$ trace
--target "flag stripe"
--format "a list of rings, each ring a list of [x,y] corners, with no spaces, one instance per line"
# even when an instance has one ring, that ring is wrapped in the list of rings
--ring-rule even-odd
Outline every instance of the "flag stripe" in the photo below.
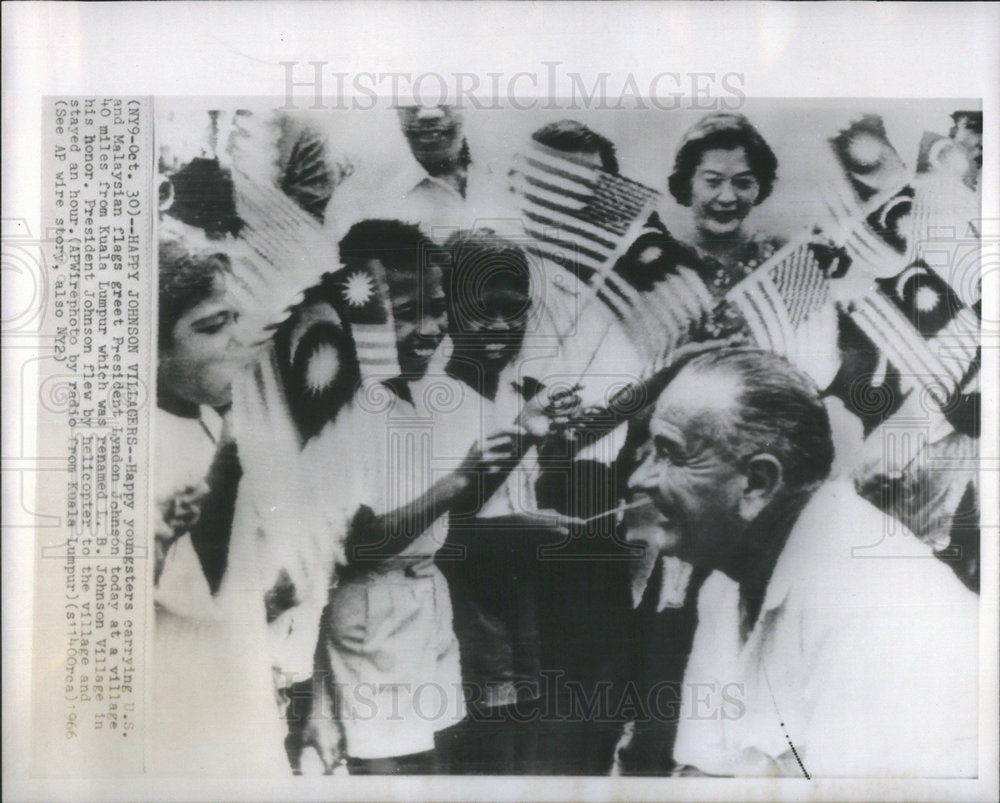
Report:
[[[879,292],[865,297],[860,311],[866,319],[876,324],[882,338],[881,343],[891,346],[885,350],[890,359],[894,356],[899,360],[914,368],[916,372],[923,370],[936,375],[943,372],[944,368],[928,349],[927,344],[906,318],[890,300]]]
[[[578,188],[575,192],[592,191],[597,183],[596,171],[588,171],[584,169],[575,170],[568,167],[568,162],[562,159],[556,160],[536,153],[532,153],[524,157],[526,168],[530,168],[534,172],[551,177],[557,177],[572,184]]]
[[[591,163],[578,161],[575,156],[552,148],[532,140],[530,150],[520,157],[536,168],[544,172],[556,172],[579,183],[592,185],[596,183],[600,170],[597,166]]]
[[[796,241],[782,248],[749,276],[736,285],[727,295],[727,300],[736,305],[743,315],[758,345],[781,354],[789,354],[796,346],[796,330],[814,313],[828,303],[829,281],[820,268],[809,241]]]
[[[525,193],[549,194],[558,197],[564,197],[577,204],[581,209],[593,195],[592,191],[582,192],[579,184],[565,180],[555,174],[533,174],[517,173],[512,180],[513,186],[518,190]]]
[[[780,354],[786,353],[792,342],[792,333],[783,304],[777,290],[767,277],[761,277],[751,288],[739,284],[729,296],[730,300],[734,301],[744,314],[759,345]]]
[[[541,204],[534,204],[524,210],[527,218],[542,227],[548,227],[559,229],[561,233],[572,234],[580,238],[591,248],[600,247],[603,251],[603,258],[607,259],[614,247],[614,241],[608,238],[608,233],[589,225],[580,219],[563,214],[559,209]],[[544,236],[544,228],[540,229]]]
[[[529,217],[525,225],[526,231],[540,241],[550,246],[568,251],[569,254],[563,253],[562,258],[572,257],[573,260],[591,267],[595,270],[599,270],[607,260],[609,252],[595,250],[593,243],[574,236],[574,232],[568,231],[561,228],[557,228],[551,223],[544,227]],[[586,261],[580,260],[581,255]]]
[[[927,343],[890,301],[880,294],[873,294],[863,299],[863,306],[854,314],[854,318],[885,353],[887,357],[905,371],[926,385],[928,377],[935,378],[949,377],[955,384],[958,379],[929,348]]]
[[[686,328],[712,308],[712,298],[706,287],[692,270],[682,267],[676,275],[670,276],[653,289],[663,301],[665,310],[669,313],[678,328]]]

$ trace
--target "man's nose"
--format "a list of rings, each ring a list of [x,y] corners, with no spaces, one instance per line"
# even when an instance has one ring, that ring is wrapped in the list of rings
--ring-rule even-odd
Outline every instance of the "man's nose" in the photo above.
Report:
[[[658,485],[659,469],[655,462],[654,456],[650,453],[643,461],[637,469],[633,472],[628,481],[628,486],[629,490],[635,492],[640,491],[651,492],[655,492]]]

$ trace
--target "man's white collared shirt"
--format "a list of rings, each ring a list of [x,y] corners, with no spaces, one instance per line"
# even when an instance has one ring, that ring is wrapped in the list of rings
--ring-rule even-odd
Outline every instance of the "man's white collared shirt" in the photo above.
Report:
[[[412,156],[408,156],[390,167],[361,169],[335,190],[324,217],[339,241],[355,223],[368,219],[391,219],[417,225],[437,244],[441,244],[454,232],[479,226],[487,226],[494,229],[504,228],[502,221],[512,216],[504,211],[511,204],[502,182],[496,182],[491,168],[472,159],[466,171],[464,196],[455,185],[444,179],[430,175]]]
[[[815,493],[796,522],[769,583],[760,615],[745,644],[739,637],[739,585],[718,571],[707,579],[698,601],[699,624],[685,676],[681,716],[674,753],[675,761],[713,775],[817,777],[975,777],[977,768],[978,599],[915,536],[887,526],[887,517],[856,495],[847,483],[829,483]]]

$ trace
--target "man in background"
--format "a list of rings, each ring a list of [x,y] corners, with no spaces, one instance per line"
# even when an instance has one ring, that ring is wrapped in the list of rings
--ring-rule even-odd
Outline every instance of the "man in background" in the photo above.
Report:
[[[398,122],[409,153],[392,161],[391,165],[381,165],[370,157],[361,159],[352,176],[335,190],[326,211],[326,219],[340,238],[356,222],[366,219],[395,219],[418,226],[439,245],[457,230],[472,228],[478,220],[499,217],[504,199],[495,192],[489,168],[475,159],[465,135],[462,109],[451,105],[430,106],[410,104],[396,107]]]

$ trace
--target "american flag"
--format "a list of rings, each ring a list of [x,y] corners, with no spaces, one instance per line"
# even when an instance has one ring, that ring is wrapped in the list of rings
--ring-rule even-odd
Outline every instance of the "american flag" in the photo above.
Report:
[[[639,290],[615,268],[627,252],[634,254],[633,262],[651,264],[661,259],[663,248],[651,241],[647,249],[638,242],[660,198],[659,192],[627,177],[611,174],[581,158],[532,142],[530,148],[516,159],[511,183],[519,199],[524,226],[533,239],[532,249],[541,256],[574,272],[590,285],[592,293],[622,322],[638,346],[658,355],[712,305],[711,295],[693,270],[681,267],[663,274],[657,286]],[[658,328],[648,326],[649,320],[659,324]]]
[[[816,245],[808,241],[788,244],[745,279],[731,289],[725,300],[739,309],[759,347],[784,355],[795,353],[799,345],[799,330],[810,316],[820,311],[830,303],[830,276],[832,264],[830,258],[822,259]]]
[[[611,257],[622,250],[623,240],[637,224],[641,227],[660,195],[656,191],[628,178],[610,174],[572,154],[560,152],[533,141],[531,147],[517,158],[511,181],[522,202],[522,212],[528,232],[537,239],[539,252],[561,263],[570,260],[587,276],[609,270]]]
[[[626,317],[630,306],[639,300],[627,285],[609,274],[615,262],[638,235],[660,196],[656,191],[630,179],[610,174],[574,155],[557,151],[533,141],[529,150],[517,157],[512,175],[512,185],[520,200],[522,216],[526,230],[534,239],[533,249],[542,256],[575,272],[599,291],[603,300],[620,319]]]

